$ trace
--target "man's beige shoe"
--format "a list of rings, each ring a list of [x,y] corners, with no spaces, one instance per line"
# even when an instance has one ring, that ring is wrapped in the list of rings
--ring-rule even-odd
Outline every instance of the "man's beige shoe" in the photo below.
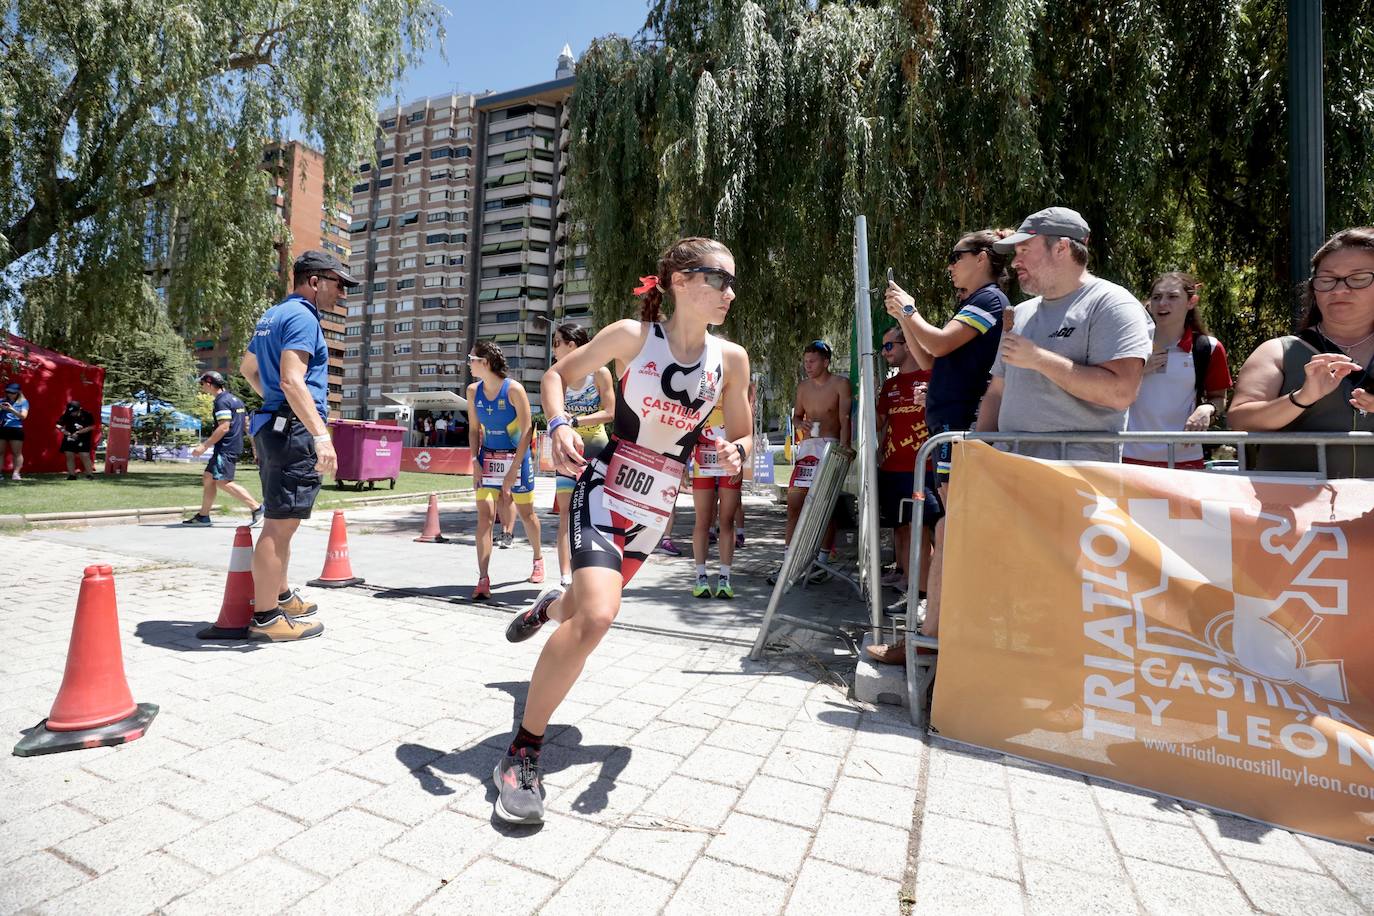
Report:
[[[256,616],[249,628],[247,640],[252,641],[274,643],[296,641],[319,636],[324,630],[323,624],[316,622],[298,622],[285,614],[279,613],[265,623],[257,623]]]
[[[298,589],[291,589],[289,600],[279,601],[278,608],[292,618],[298,618],[312,616],[318,609],[317,604],[305,601],[301,596]]]

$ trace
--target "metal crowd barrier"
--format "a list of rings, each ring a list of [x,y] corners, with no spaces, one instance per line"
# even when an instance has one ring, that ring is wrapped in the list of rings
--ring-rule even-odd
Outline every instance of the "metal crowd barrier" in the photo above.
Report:
[[[1097,433],[1075,432],[1015,433],[980,433],[964,431],[952,431],[933,435],[920,447],[915,465],[919,469],[930,466],[937,449],[947,443],[970,440],[1015,446],[1022,443],[1052,443],[1058,445],[1061,461],[1070,444],[1095,444],[1162,443],[1168,446],[1168,465],[1174,467],[1176,445],[1236,445],[1237,473],[1246,473],[1246,446],[1273,444],[1316,446],[1317,452],[1317,472],[1256,472],[1268,475],[1322,480],[1327,479],[1327,448],[1334,446],[1374,445],[1374,432],[1299,433],[1219,431],[1195,432],[1149,432]],[[920,635],[918,621],[919,594],[922,583],[919,549],[924,512],[924,500],[915,499],[912,523],[911,551],[908,560],[909,580],[905,618],[891,621],[892,632],[903,634],[906,641],[905,658],[909,711],[913,724],[924,727],[930,691],[934,683],[938,654],[918,654],[917,648],[938,649],[938,638]],[[876,613],[873,623],[875,629],[884,628],[884,622]],[[1191,471],[1195,473],[1218,473],[1214,471]],[[925,477],[918,471],[917,480]]]

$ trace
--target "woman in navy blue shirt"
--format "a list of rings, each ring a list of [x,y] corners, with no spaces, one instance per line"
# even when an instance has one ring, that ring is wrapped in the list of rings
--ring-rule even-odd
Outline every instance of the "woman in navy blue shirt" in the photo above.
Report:
[[[913,339],[935,357],[926,397],[926,422],[930,434],[973,428],[979,404],[989,384],[990,371],[1000,345],[1003,312],[1009,304],[1005,291],[1010,281],[1008,267],[1012,256],[996,253],[993,243],[1012,234],[1011,229],[987,229],[963,235],[950,251],[946,269],[958,297],[958,311],[940,328],[923,318],[913,297],[892,282],[885,297],[886,310],[898,320],[909,341]],[[935,543],[927,589],[927,607],[921,633],[928,636],[937,636],[943,531],[943,507],[949,471],[950,450],[947,444],[938,450],[936,474],[927,474],[926,525],[935,525]],[[900,643],[894,646],[874,646],[869,649],[880,661],[903,662],[905,647]],[[938,479],[940,503],[928,498]]]

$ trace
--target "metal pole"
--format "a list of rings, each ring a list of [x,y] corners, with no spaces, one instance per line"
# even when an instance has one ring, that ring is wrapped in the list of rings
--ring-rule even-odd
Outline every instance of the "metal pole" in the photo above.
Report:
[[[375,278],[378,242],[376,226],[380,205],[381,161],[385,136],[379,125],[374,132],[374,153],[370,178],[367,239],[365,251],[363,319],[360,351],[361,359],[359,386],[359,420],[369,420],[369,391],[371,363],[370,350],[372,335],[372,313],[375,295],[373,288]]]
[[[1287,21],[1289,140],[1290,234],[1290,278],[1294,289],[1307,279],[1310,258],[1326,239],[1324,164],[1324,134],[1322,0],[1287,0]],[[1293,295],[1293,327],[1297,328],[1302,318],[1299,296]]]
[[[854,242],[855,315],[858,356],[859,434],[857,438],[860,467],[860,519],[859,542],[861,580],[863,569],[867,570],[867,589],[872,637],[875,642],[879,640],[883,617],[878,529],[876,400],[875,383],[876,375],[870,293],[866,217],[858,214],[855,219]]]

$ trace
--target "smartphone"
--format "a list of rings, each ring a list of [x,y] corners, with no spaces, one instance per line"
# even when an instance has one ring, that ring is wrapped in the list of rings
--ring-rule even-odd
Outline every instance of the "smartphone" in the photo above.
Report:
[[[914,314],[916,310],[914,303],[913,304],[901,306],[903,314],[909,316]],[[895,284],[894,271],[890,266],[887,270],[887,282],[889,286]]]

